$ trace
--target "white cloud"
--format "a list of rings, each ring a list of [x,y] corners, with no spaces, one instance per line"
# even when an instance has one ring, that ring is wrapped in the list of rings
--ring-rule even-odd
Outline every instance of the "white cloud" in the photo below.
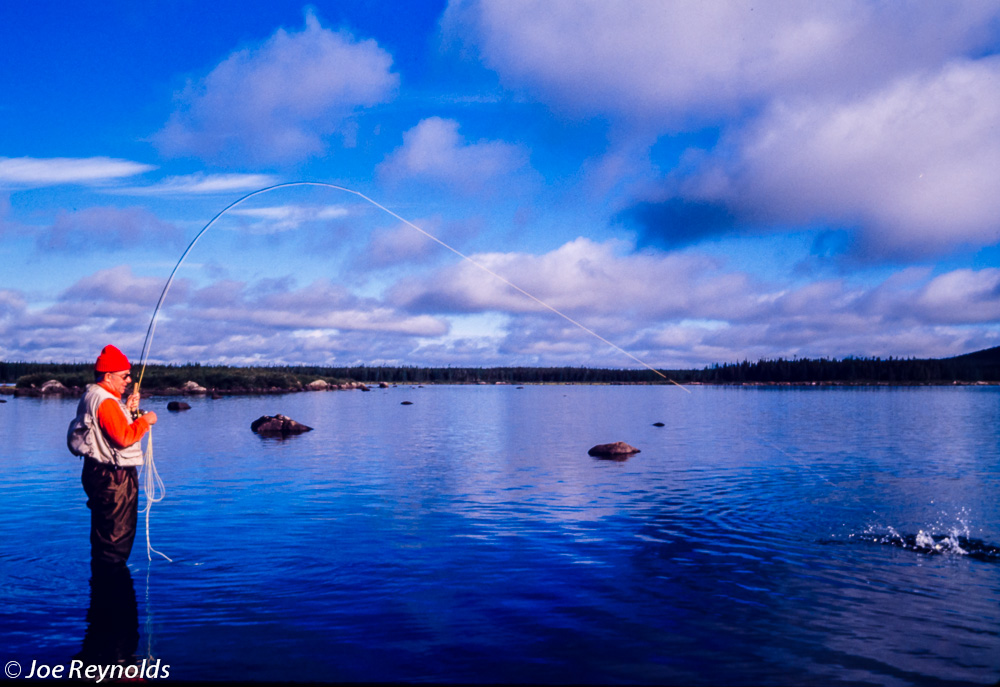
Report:
[[[909,71],[932,66],[947,58],[990,45],[990,24],[1000,12],[996,3],[978,1],[946,3],[877,3],[855,0],[828,3],[739,1],[707,3],[697,0],[607,2],[603,0],[453,0],[442,21],[445,36],[475,44],[487,66],[497,71],[508,85],[531,90],[551,104],[635,120],[653,119],[672,126],[727,115],[778,96],[809,93],[853,94]]]
[[[703,365],[713,362],[783,356],[911,355],[916,356],[949,356],[989,345],[998,337],[995,324],[1000,318],[1000,270],[958,270],[932,278],[926,271],[888,280],[873,287],[863,287],[841,279],[812,282],[795,288],[758,281],[741,272],[729,272],[709,259],[695,255],[657,253],[618,255],[614,243],[598,244],[580,238],[544,255],[508,254],[477,255],[473,258],[646,362],[659,365]],[[495,351],[536,364],[630,364],[620,353],[609,354],[607,346],[472,265],[465,262],[422,280],[402,279],[390,293],[390,302],[415,311],[433,314],[499,312],[512,317],[504,332],[484,338],[495,341]]]
[[[776,357],[912,356],[945,357],[1000,344],[1000,269],[961,269],[935,275],[925,270],[894,277],[874,286],[860,286],[842,278],[795,286],[758,282],[739,272],[729,272],[705,258],[662,254],[618,255],[614,245],[579,240],[544,255],[478,256],[603,336],[640,359],[657,366],[698,367],[712,363]],[[223,281],[195,290],[187,280],[177,280],[162,312],[150,358],[164,361],[330,363],[336,361],[402,364],[498,364],[631,366],[634,361],[552,313],[481,278],[451,268],[432,278],[400,285],[401,300],[361,297],[330,281],[319,280],[298,288],[290,278],[253,283]],[[39,304],[15,289],[0,290],[0,350],[6,358],[65,360],[89,359],[109,341],[137,356],[163,280],[136,275],[125,265],[92,273],[62,293],[54,304]],[[449,325],[456,313],[484,311],[501,314],[456,318],[462,326]]]
[[[259,234],[267,234],[297,229],[304,224],[312,222],[333,220],[345,217],[351,213],[346,207],[339,205],[283,205],[277,206],[250,208],[236,208],[227,213],[233,216],[246,218],[253,220],[244,228],[249,232]]]
[[[225,194],[237,192],[249,192],[278,184],[277,176],[262,174],[197,174],[169,177],[157,183],[147,186],[122,189],[116,189],[117,193],[136,195],[188,195]]]
[[[914,305],[920,319],[952,324],[983,323],[1000,323],[1000,269],[990,268],[980,270],[960,269],[941,275],[933,279],[917,293]]]
[[[98,184],[138,175],[153,170],[155,166],[119,159],[103,157],[79,158],[0,158],[0,185],[11,187],[37,187],[67,184]]]
[[[763,283],[694,254],[625,253],[622,245],[580,239],[544,255],[499,254],[474,256],[641,359],[655,365],[696,367],[714,362],[782,356],[908,355],[947,356],[996,344],[1000,304],[1000,269],[958,270],[934,276],[927,270],[911,270],[870,288],[835,279],[794,287]],[[152,355],[155,360],[176,361],[196,360],[241,363],[294,362],[389,362],[393,364],[445,364],[632,365],[631,360],[470,266],[457,265],[418,281],[403,281],[389,299],[361,298],[339,285],[321,280],[299,288],[289,279],[253,283],[219,282],[195,291],[185,279],[177,281],[162,314]],[[107,342],[116,342],[136,356],[163,279],[138,276],[125,265],[92,274],[65,291],[55,304],[38,308],[16,290],[0,292],[0,324],[8,356],[63,360],[85,359]],[[498,312],[486,324],[456,332],[447,323],[454,313]]]
[[[313,13],[307,13],[305,30],[293,34],[281,28],[259,48],[237,50],[212,70],[203,80],[191,84],[178,96],[178,108],[155,140],[165,154],[190,155],[225,164],[243,161],[260,164],[291,162],[322,153],[328,136],[339,130],[349,135],[352,128],[344,123],[356,109],[388,101],[398,86],[399,76],[391,72],[392,57],[372,40],[358,40],[345,31],[336,32],[323,28]]]
[[[695,175],[680,186],[680,195],[689,200],[712,202],[727,206],[735,216],[781,223],[829,222],[854,229],[860,238],[856,250],[874,258],[919,256],[945,252],[964,245],[981,246],[1000,242],[1000,76],[1000,57],[950,63],[939,72],[903,78],[879,92],[851,101],[778,103],[745,130],[737,132]]]
[[[528,169],[528,151],[522,146],[499,141],[480,141],[467,144],[458,132],[459,123],[453,120],[431,117],[423,120],[403,135],[403,146],[394,151],[379,167],[379,172],[391,179],[417,179],[432,183],[439,182],[467,193],[497,191],[514,183],[512,176]]]
[[[585,238],[579,238],[541,256],[522,253],[473,254],[472,259],[560,311],[588,316],[636,314],[644,318],[669,317],[700,309],[704,316],[731,316],[753,305],[747,299],[748,284],[745,275],[720,272],[715,262],[702,256],[647,254],[619,255],[627,246],[618,242],[597,243]],[[515,313],[545,312],[545,308],[467,261],[462,262],[424,279],[404,279],[390,293],[390,301],[410,307],[441,312],[476,312],[493,310]]]

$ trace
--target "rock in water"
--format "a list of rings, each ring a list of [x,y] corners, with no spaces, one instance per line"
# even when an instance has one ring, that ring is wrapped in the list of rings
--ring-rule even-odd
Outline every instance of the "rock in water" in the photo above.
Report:
[[[657,422],[653,423],[653,426],[658,427],[664,427],[665,425],[665,423],[661,422]]]
[[[178,411],[189,410],[191,407],[187,402],[172,401],[167,404],[167,411]]]
[[[640,450],[624,442],[619,441],[614,443],[597,445],[593,447],[588,451],[588,455],[602,458],[623,459],[640,452]]]
[[[278,436],[285,436],[312,431],[312,428],[297,422],[286,416],[279,414],[274,416],[263,416],[254,421],[251,425],[251,429],[256,433],[263,435]]]

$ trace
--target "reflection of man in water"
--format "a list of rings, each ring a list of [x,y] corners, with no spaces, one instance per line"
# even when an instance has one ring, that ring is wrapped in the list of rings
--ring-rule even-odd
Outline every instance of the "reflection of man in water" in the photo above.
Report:
[[[140,440],[156,421],[155,413],[149,412],[132,421],[131,414],[138,411],[139,395],[135,391],[124,404],[121,399],[131,379],[129,362],[126,356],[114,346],[108,345],[102,351],[95,364],[95,384],[89,385],[78,407],[77,415],[90,430],[86,444],[82,480],[91,513],[91,529],[90,534],[92,562],[96,565],[124,566],[130,554],[136,533],[138,497],[138,481],[137,466],[142,466],[143,458]]]
[[[92,568],[90,607],[87,614],[87,626],[81,650],[74,658],[82,661],[87,665],[129,664],[135,662],[135,654],[139,641],[137,603],[133,580],[126,565],[109,566],[94,562]]]

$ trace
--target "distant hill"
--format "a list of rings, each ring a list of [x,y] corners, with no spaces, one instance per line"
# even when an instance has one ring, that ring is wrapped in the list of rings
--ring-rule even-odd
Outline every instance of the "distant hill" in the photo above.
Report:
[[[712,366],[701,372],[699,381],[711,383],[792,383],[897,384],[908,385],[989,382],[1000,382],[1000,347],[988,349],[943,359],[865,358],[848,357],[841,360],[827,359],[793,359],[762,360],[755,363],[744,362]]]
[[[961,362],[1000,366],[1000,346],[965,354],[946,359]]]
[[[956,373],[965,375],[965,379],[977,381],[1000,381],[1000,347],[994,347],[954,357],[946,360],[956,366]]]

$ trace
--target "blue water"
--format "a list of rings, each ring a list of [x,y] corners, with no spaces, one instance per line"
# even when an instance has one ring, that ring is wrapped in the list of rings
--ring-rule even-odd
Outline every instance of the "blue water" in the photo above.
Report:
[[[731,684],[995,684],[1000,677],[1000,502],[1000,387],[828,389],[677,387],[477,386],[406,388],[191,401],[191,411],[168,414],[163,398],[145,402],[162,418],[153,433],[155,461],[169,493],[152,511],[151,544],[175,561],[147,560],[142,522],[130,563],[138,630],[136,654],[169,664],[171,679],[251,680]],[[68,664],[88,633],[102,630],[90,613],[88,522],[78,460],[66,452],[64,434],[76,401],[9,398],[0,407],[0,648],[4,662]],[[317,429],[284,441],[259,438],[248,429],[252,419],[279,411]],[[622,463],[590,458],[588,448],[621,439],[642,450]]]

